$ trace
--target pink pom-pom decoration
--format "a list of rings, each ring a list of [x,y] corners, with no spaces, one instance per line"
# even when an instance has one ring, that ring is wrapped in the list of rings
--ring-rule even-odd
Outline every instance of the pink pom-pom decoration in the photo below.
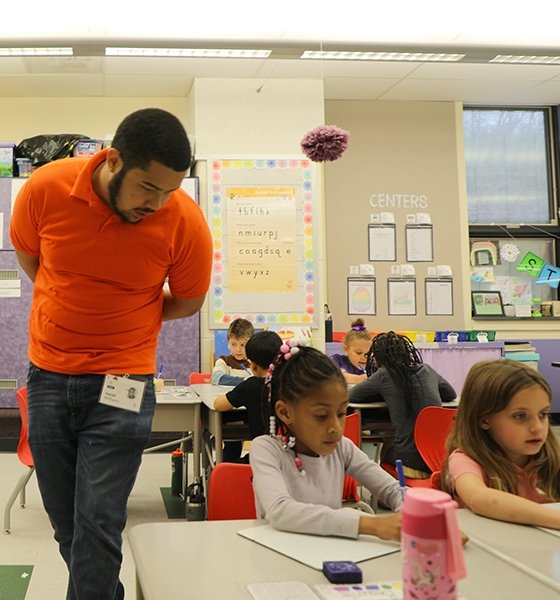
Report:
[[[301,148],[305,155],[313,162],[321,162],[337,160],[344,152],[348,146],[349,132],[335,126],[330,125],[328,126],[320,126],[307,133],[301,141]]]

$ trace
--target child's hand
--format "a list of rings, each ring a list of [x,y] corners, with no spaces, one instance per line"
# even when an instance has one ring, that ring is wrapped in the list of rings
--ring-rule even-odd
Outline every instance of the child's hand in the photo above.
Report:
[[[365,534],[374,535],[382,539],[389,540],[400,541],[401,537],[401,525],[402,517],[401,513],[393,513],[388,515],[380,516],[365,515],[360,518],[359,533]]]

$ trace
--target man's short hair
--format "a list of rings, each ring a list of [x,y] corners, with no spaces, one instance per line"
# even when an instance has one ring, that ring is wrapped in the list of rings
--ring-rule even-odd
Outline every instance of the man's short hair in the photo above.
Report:
[[[119,151],[124,164],[125,169],[138,168],[145,170],[153,160],[177,172],[186,171],[191,163],[191,149],[187,134],[179,119],[167,111],[156,108],[146,108],[134,112],[127,116],[119,125],[112,142],[112,146]]]

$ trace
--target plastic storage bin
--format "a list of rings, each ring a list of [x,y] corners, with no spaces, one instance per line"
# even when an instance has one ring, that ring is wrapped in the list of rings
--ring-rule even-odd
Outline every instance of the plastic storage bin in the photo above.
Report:
[[[395,333],[406,336],[413,342],[433,342],[435,337],[435,331],[399,331]]]
[[[488,330],[471,330],[467,332],[468,334],[468,341],[472,341],[475,342],[480,341],[477,334],[487,334],[487,341],[495,341],[496,331]]]
[[[73,156],[89,157],[92,156],[98,152],[103,148],[103,140],[88,139],[86,140],[81,140],[76,143],[73,150]]]
[[[456,333],[458,336],[458,342],[464,342],[469,341],[469,331],[451,330],[444,331],[435,331],[435,342],[448,342],[448,333]]]

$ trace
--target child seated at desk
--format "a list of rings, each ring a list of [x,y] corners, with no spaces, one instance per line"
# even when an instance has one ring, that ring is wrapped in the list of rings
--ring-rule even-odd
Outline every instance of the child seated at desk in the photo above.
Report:
[[[228,327],[227,336],[228,348],[231,354],[220,356],[216,361],[211,376],[211,384],[216,385],[224,385],[235,386],[251,376],[245,350],[247,342],[254,333],[254,328],[251,322],[242,318],[237,318],[232,321]],[[241,457],[243,445],[242,441],[229,441],[224,443],[223,454],[223,461],[228,462],[237,461]],[[222,422],[242,421],[246,422],[246,415],[232,414],[231,418],[225,417]]]
[[[341,370],[348,384],[353,384],[358,383],[367,379],[366,369],[367,355],[371,345],[372,337],[365,325],[363,319],[359,318],[352,322],[351,329],[346,334],[343,341],[343,346],[344,354],[335,354],[330,357]]]
[[[221,396],[217,396],[214,402],[214,409],[218,411],[230,411],[238,407],[244,406],[247,410],[247,417],[251,439],[264,434],[267,430],[264,418],[264,395],[265,379],[269,366],[278,354],[282,341],[279,335],[272,331],[261,331],[253,335],[248,341],[245,348],[249,365],[253,375],[239,384],[232,390]],[[248,462],[248,457],[244,457],[243,462]]]
[[[251,376],[247,359],[245,348],[248,340],[254,333],[254,328],[251,322],[245,319],[237,318],[230,323],[227,333],[228,348],[231,354],[220,356],[216,361],[211,376],[211,383],[214,385],[236,385]]]
[[[441,483],[443,489],[457,498],[463,506],[482,516],[510,522],[560,529],[560,510],[551,510],[542,504],[560,501],[560,444],[549,423],[549,413],[552,394],[550,386],[541,374],[520,362],[500,359],[476,363],[469,371],[462,391],[455,426],[447,442],[448,458],[443,465]]]
[[[456,393],[452,386],[430,366],[424,364],[421,357],[409,338],[391,331],[379,334],[373,339],[368,356],[367,371],[372,374],[372,365],[376,365],[377,369],[367,380],[355,386],[349,393],[350,403],[362,403],[378,401],[385,401],[395,435],[393,445],[389,442],[384,444],[382,451],[382,461],[395,465],[396,459],[402,459],[406,477],[424,478],[430,475],[430,470],[421,457],[414,442],[414,429],[418,413],[427,406],[441,406],[442,402],[450,401],[456,399]]]
[[[270,367],[266,383],[269,415],[269,434],[253,439],[250,458],[258,517],[267,518],[272,526],[281,530],[319,535],[355,538],[360,534],[370,534],[385,539],[400,540],[401,514],[374,516],[349,508],[341,508],[345,473],[353,477],[393,510],[399,510],[402,504],[401,491],[397,482],[343,435],[348,403],[346,382],[340,369],[324,354],[295,340],[290,340],[281,346],[278,356]]]

